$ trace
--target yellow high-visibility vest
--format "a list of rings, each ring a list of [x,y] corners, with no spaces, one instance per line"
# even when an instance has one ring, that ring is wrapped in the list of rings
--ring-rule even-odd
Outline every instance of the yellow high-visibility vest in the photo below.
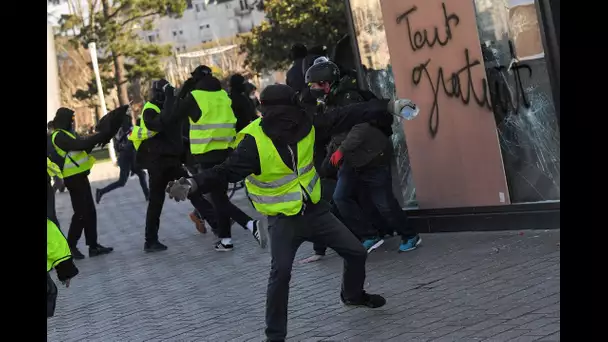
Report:
[[[142,110],[140,124],[140,126],[134,125],[131,133],[128,138],[128,140],[132,141],[134,146],[136,150],[138,150],[143,141],[151,138],[155,136],[157,132],[150,130],[146,129],[145,121],[143,117],[143,112],[148,109],[152,109],[158,114],[160,114],[160,108],[152,103],[150,102],[146,102]]]
[[[249,175],[245,181],[248,195],[257,211],[268,216],[275,216],[280,214],[291,216],[298,214],[302,209],[304,196],[308,197],[312,203],[318,203],[321,197],[321,185],[318,174],[315,168],[313,159],[315,136],[314,126],[306,137],[297,143],[297,165],[294,171],[284,163],[270,138],[265,134],[260,126],[261,119],[257,119],[239,132],[239,142],[246,133],[255,138],[259,156],[261,175]]]
[[[56,176],[60,178],[63,178],[60,167],[58,165],[54,163],[47,157],[47,172],[50,177],[52,177]]]
[[[76,139],[75,135],[65,130],[59,129],[53,132],[52,138],[52,142],[53,146],[60,157],[64,158],[64,164],[61,173],[65,179],[66,178],[90,170],[93,166],[95,162],[95,158],[91,156],[85,151],[74,151],[66,152],[60,148],[55,144],[55,139],[59,131],[61,131],[68,135],[71,139]]]
[[[47,272],[54,268],[58,264],[70,258],[71,256],[71,252],[66,239],[58,227],[52,221],[47,218]]]
[[[197,103],[202,113],[201,117],[195,122],[190,119],[190,128],[189,135],[191,154],[196,155],[203,154],[210,151],[217,150],[224,150],[233,147],[236,135],[235,125],[237,120],[232,110],[231,106],[232,102],[227,93],[223,90],[211,92],[199,90],[195,90],[190,93]]]

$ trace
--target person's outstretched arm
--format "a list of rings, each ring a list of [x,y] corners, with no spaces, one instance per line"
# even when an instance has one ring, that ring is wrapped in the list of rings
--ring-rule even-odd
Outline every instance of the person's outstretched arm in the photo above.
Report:
[[[180,179],[180,182],[189,189],[182,188],[180,189],[171,188],[174,182],[170,182],[167,191],[171,196],[177,200],[185,200],[186,195],[199,189],[203,193],[207,193],[212,191],[216,188],[221,188],[225,187],[227,183],[236,183],[241,181],[251,174],[259,175],[261,173],[259,156],[254,136],[246,135],[237,147],[223,163],[194,175],[188,179]]]

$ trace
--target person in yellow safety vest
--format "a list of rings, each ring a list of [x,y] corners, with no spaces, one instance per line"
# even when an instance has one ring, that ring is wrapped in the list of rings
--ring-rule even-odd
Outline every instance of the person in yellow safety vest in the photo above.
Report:
[[[77,137],[73,131],[74,117],[74,111],[67,108],[59,108],[56,113],[53,122],[55,129],[51,137],[51,142],[63,165],[59,164],[65,185],[69,192],[74,213],[70,225],[67,238],[74,259],[81,259],[85,257],[76,247],[84,229],[86,243],[89,247],[89,256],[92,257],[112,252],[113,248],[100,245],[97,240],[97,219],[95,205],[88,176],[96,159],[88,154],[96,145],[109,142],[111,138],[116,132],[96,133],[85,138]],[[125,111],[126,116],[126,108],[119,108]]]
[[[295,91],[286,84],[268,85],[261,93],[261,106],[262,118],[253,122],[239,133],[237,147],[225,162],[195,175],[191,178],[183,178],[169,183],[167,188],[170,198],[180,201],[193,192],[210,192],[228,182],[233,183],[245,179],[249,198],[258,212],[269,217],[271,256],[271,269],[268,285],[266,307],[266,336],[269,341],[284,341],[287,333],[287,317],[289,286],[294,258],[299,247],[303,241],[319,242],[333,249],[345,260],[341,298],[346,305],[362,306],[374,308],[383,306],[386,302],[383,296],[368,294],[364,291],[366,251],[356,236],[330,212],[330,205],[321,199],[321,187],[318,174],[313,163],[314,145],[316,140],[324,141],[333,135],[348,131],[354,126],[365,122],[383,129],[390,129],[394,118],[390,113],[399,113],[410,100],[374,100],[336,108],[321,115],[309,116],[296,100]]]
[[[195,170],[202,170],[210,168],[223,162],[233,150],[236,134],[235,125],[237,121],[231,106],[232,102],[228,95],[221,87],[220,81],[213,76],[209,67],[201,65],[192,72],[192,77],[186,82],[180,93],[174,116],[178,119],[188,119],[190,124],[189,131],[190,151]],[[233,244],[231,238],[231,220],[237,222],[240,226],[249,231],[262,248],[266,248],[266,242],[259,232],[265,221],[254,220],[233,204],[227,196],[227,183],[225,188],[218,188],[210,193],[213,211],[209,213],[198,212],[201,217],[191,215],[190,217],[198,227],[203,218],[207,220],[219,239],[215,244],[215,250],[220,252],[233,250]],[[193,196],[202,196],[202,194],[193,194]]]
[[[47,318],[53,317],[55,311],[55,307],[57,295],[57,288],[49,273],[52,269],[56,270],[58,279],[68,288],[72,278],[76,276],[79,272],[72,259],[67,241],[56,224],[47,217]]]
[[[135,125],[134,125],[131,133],[128,137],[128,140],[132,141],[136,151],[138,150],[141,145],[143,141],[147,140],[155,136],[157,132],[150,130],[145,126],[145,122],[138,118]],[[142,110],[142,113],[149,109],[150,109],[160,115],[161,109],[156,105],[150,102],[146,102]]]
[[[55,176],[53,178],[53,183],[52,187],[54,191],[58,191],[62,193],[65,192],[65,186],[63,182],[62,178]],[[47,150],[54,150],[54,149],[51,142],[51,138],[52,134],[54,131],[54,126],[52,121],[47,122]]]
[[[185,149],[182,129],[184,120],[174,120],[172,111],[175,101],[175,89],[166,80],[162,79],[152,83],[149,96],[149,101],[145,104],[140,117],[141,121],[137,128],[142,128],[131,135],[132,142],[142,141],[137,147],[136,160],[139,167],[148,170],[149,178],[149,199],[146,216],[144,252],[157,252],[166,250],[167,246],[161,243],[158,236],[160,225],[160,218],[165,198],[165,188],[168,182],[177,178],[187,176],[187,172],[182,166]],[[194,207],[201,212],[209,212],[213,207],[201,196],[194,196],[190,199]]]
[[[58,219],[56,215],[55,204],[55,191],[51,185],[51,178],[56,177],[62,178],[61,171],[60,167],[54,163],[47,157],[47,218],[51,220],[59,227]]]

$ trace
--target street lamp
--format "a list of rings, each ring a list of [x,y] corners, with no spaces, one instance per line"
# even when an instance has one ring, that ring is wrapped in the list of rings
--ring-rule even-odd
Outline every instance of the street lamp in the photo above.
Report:
[[[94,35],[90,40],[88,44],[88,48],[90,53],[95,76],[98,93],[102,113],[102,117],[107,114],[107,109],[99,70],[98,60],[96,46],[96,38]],[[108,145],[109,154],[111,159],[113,163],[117,163],[116,153],[112,141]]]

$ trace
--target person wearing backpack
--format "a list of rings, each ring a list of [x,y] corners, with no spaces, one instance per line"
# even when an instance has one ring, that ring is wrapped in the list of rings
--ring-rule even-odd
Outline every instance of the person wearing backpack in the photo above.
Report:
[[[136,165],[136,151],[132,141],[131,142],[128,138],[131,133],[133,128],[131,116],[126,116],[121,127],[113,140],[115,151],[119,153],[117,162],[120,169],[119,178],[117,181],[112,183],[101,189],[96,189],[96,194],[95,199],[97,204],[100,203],[102,196],[114,190],[125,186],[129,178],[130,174],[135,174],[139,179],[140,185],[144,194],[145,200],[149,201],[149,190],[145,172]]]

